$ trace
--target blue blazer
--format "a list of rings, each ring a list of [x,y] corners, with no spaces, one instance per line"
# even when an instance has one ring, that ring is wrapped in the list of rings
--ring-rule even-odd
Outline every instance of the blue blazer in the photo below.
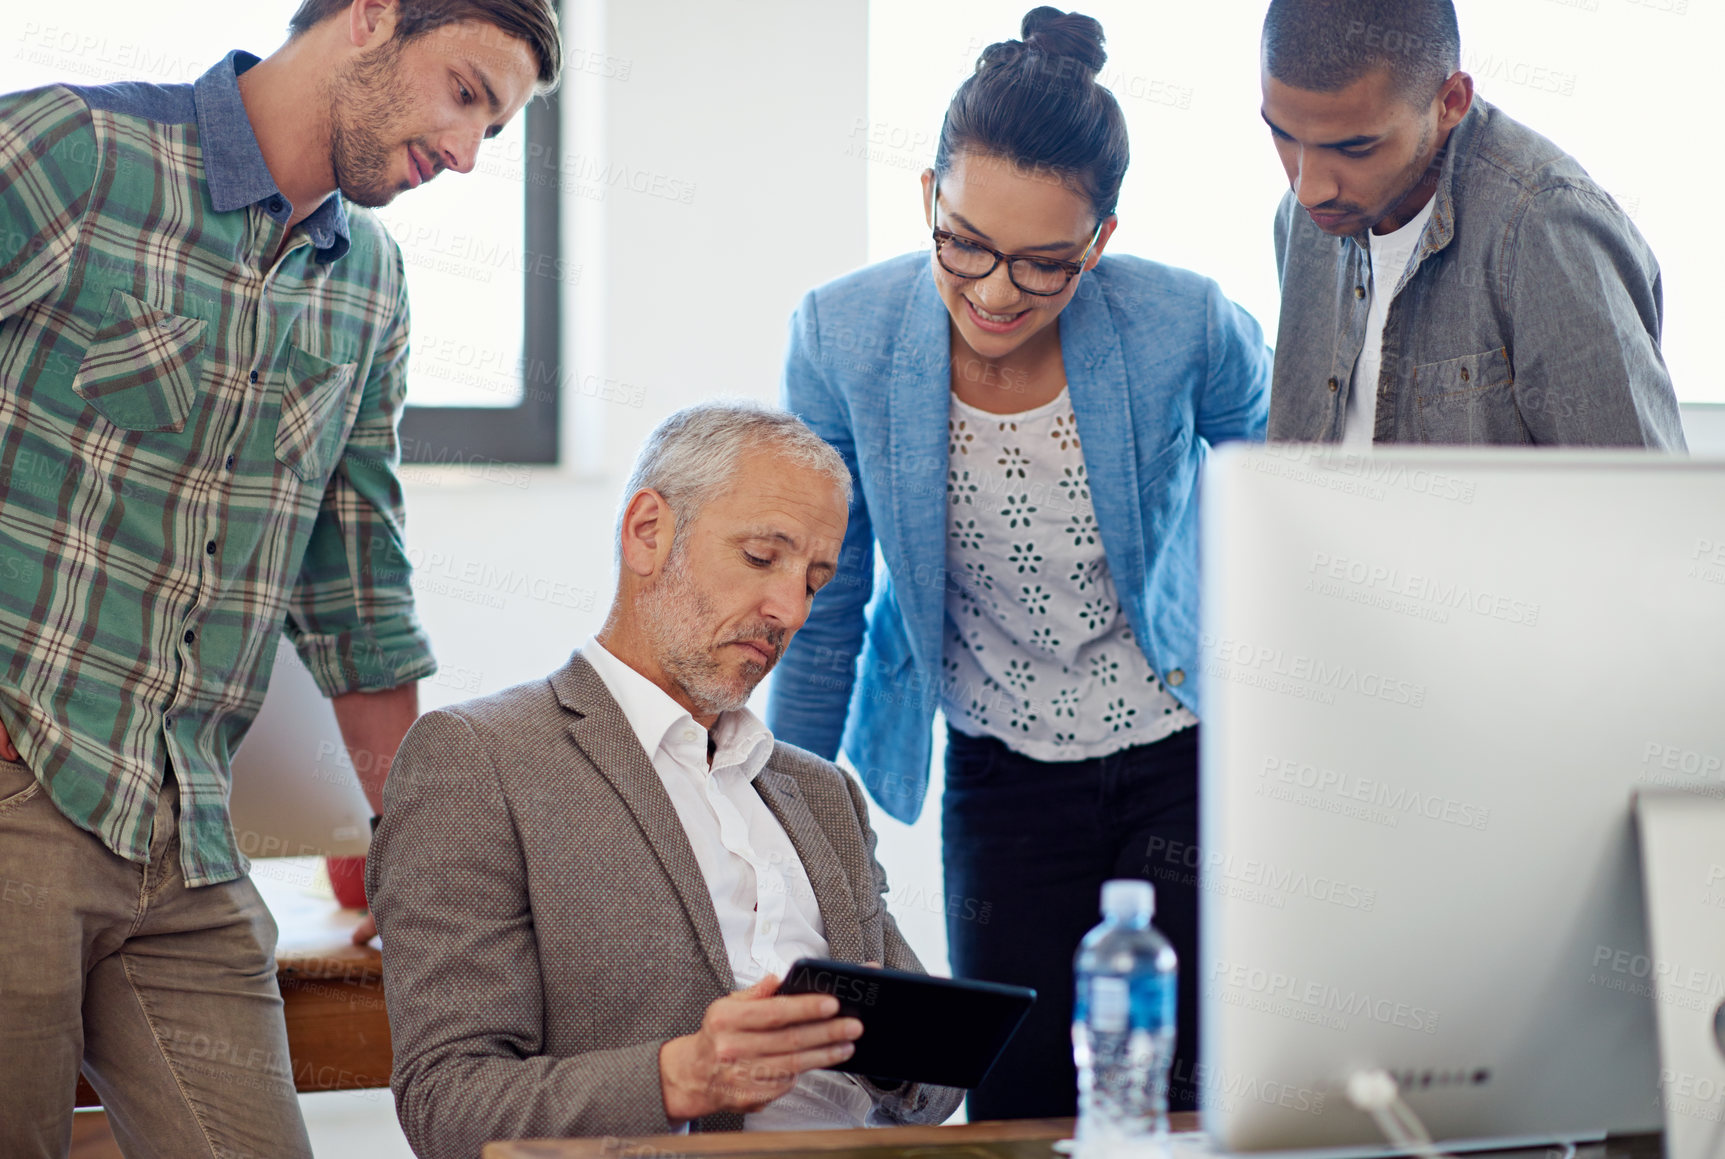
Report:
[[[781,401],[842,453],[856,482],[838,574],[815,598],[810,617],[777,666],[770,690],[767,723],[778,738],[834,760],[841,746],[882,808],[901,821],[915,821],[926,795],[935,709],[939,706],[946,577],[950,317],[935,288],[926,251],[869,266],[808,293],[792,319]],[[1198,613],[1197,484],[1208,443],[1264,438],[1272,360],[1258,324],[1206,278],[1139,258],[1107,255],[1084,278],[1059,320],[1063,357],[1106,560],[1134,636],[1173,694],[1197,714]],[[873,558],[877,542],[885,569],[877,583]]]

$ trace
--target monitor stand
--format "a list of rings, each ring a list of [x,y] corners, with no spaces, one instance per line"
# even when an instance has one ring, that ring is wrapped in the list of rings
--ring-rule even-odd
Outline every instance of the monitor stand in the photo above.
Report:
[[[1651,961],[1646,963],[1656,1014],[1660,1063],[1659,1088],[1665,1112],[1665,1159],[1725,1159],[1725,785],[1713,781],[1696,785],[1699,791],[1665,790],[1639,792],[1636,801]]]

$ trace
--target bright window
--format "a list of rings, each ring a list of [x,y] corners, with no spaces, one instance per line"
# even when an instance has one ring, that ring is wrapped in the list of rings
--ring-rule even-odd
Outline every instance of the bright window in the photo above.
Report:
[[[1725,308],[1725,288],[1716,275],[1722,254],[1720,239],[1697,225],[1697,208],[1717,183],[1718,163],[1710,132],[1716,48],[1725,32],[1725,6],[1700,0],[1457,0],[1465,68],[1475,76],[1479,93],[1574,155],[1631,216],[1659,257],[1664,276],[1664,351],[1681,401],[1725,403],[1725,377],[1715,366],[1705,336]],[[1273,342],[1279,301],[1270,233],[1273,212],[1286,183],[1259,115],[1258,36],[1267,0],[1177,4],[1156,0],[1085,0],[1070,6],[1102,21],[1108,40],[1104,77],[1127,113],[1133,151],[1112,248],[1204,272],[1254,314]],[[869,123],[856,125],[848,147],[868,162],[871,261],[927,246],[917,175],[929,164],[946,104],[986,43],[1016,37],[1020,19],[1034,3],[993,0],[870,0]]]

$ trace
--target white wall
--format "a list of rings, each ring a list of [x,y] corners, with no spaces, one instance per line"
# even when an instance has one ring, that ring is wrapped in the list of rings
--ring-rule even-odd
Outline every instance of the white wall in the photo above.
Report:
[[[578,228],[569,244],[585,269],[567,339],[577,368],[634,388],[620,392],[639,405],[606,405],[578,391],[571,417],[576,469],[618,473],[656,420],[682,405],[719,393],[774,399],[789,314],[804,291],[861,263],[867,250],[863,165],[833,146],[866,110],[866,3],[862,0],[754,0],[717,6],[676,0],[630,1],[605,8],[577,3],[568,18],[571,61],[578,67],[598,49],[608,70],[627,80],[572,74],[568,150],[580,158],[580,172],[613,182],[624,168],[629,176],[595,201],[590,180],[565,199]]]
[[[1683,404],[1682,416],[1689,452],[1695,456],[1725,457],[1725,405],[1715,404]]]

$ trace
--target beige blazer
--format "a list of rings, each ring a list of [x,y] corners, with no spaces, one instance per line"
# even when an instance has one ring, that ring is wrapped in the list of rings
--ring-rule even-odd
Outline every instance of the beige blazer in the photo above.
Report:
[[[421,1159],[475,1156],[486,1141],[503,1138],[648,1134],[668,1131],[657,1068],[660,1045],[697,1029],[708,1004],[736,988],[709,892],[670,798],[621,710],[593,668],[578,654],[550,677],[425,715],[410,730],[386,783],[384,818],[371,845],[366,882],[383,943],[383,968],[394,1049],[393,1089],[404,1133]],[[833,958],[922,970],[882,901],[886,886],[860,785],[836,766],[789,745],[777,744],[755,786],[790,838],[808,872]],[[885,1122],[932,1123],[951,1115],[963,1093],[949,1088],[911,1086],[877,1092],[876,1117]],[[700,1130],[739,1129],[740,1115],[713,1115],[693,1125]]]

